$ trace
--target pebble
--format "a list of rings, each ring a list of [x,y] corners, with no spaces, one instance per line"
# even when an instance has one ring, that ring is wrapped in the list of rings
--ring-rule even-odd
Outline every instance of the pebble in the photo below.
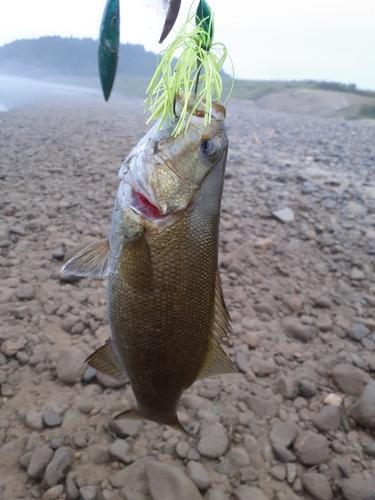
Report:
[[[245,373],[249,371],[250,370],[250,366],[249,362],[242,351],[238,351],[236,354],[235,361],[238,368],[242,373]]]
[[[56,413],[52,411],[48,410],[49,411],[45,411],[42,415],[42,417],[44,424],[48,427],[55,427],[61,425],[63,420],[62,420],[61,416]]]
[[[308,472],[303,475],[302,479],[302,483],[304,488],[309,495],[315,500],[332,500],[333,494],[329,483],[326,477],[322,474],[312,472]]]
[[[208,474],[206,470],[200,463],[193,461],[189,461],[186,467],[186,474],[188,478],[192,481],[199,490],[207,490],[211,485],[211,481]]]
[[[92,485],[88,485],[90,486],[85,486],[80,488],[79,491],[80,495],[82,500],[96,500],[97,498],[97,490],[96,486]]]
[[[314,397],[317,393],[318,391],[317,387],[315,383],[309,380],[304,379],[298,382],[298,387],[299,393],[302,397],[306,398],[310,398]]]
[[[328,405],[337,406],[335,407],[340,407],[342,402],[342,398],[339,394],[331,393],[327,395],[323,402]]]
[[[364,447],[364,453],[368,454],[367,455],[375,458],[375,441],[373,441],[373,442]]]
[[[325,405],[318,413],[318,414],[314,416],[313,420],[313,424],[318,430],[323,431],[334,431],[338,429],[340,425],[341,421],[341,413],[339,408],[331,405]]]
[[[343,495],[346,500],[375,500],[375,479],[366,479],[360,474],[353,474],[350,478],[344,479],[342,483],[342,491]]]
[[[296,339],[302,342],[308,342],[318,336],[318,330],[314,326],[306,325],[301,324],[297,318],[291,317],[285,317],[282,322],[284,328],[287,334]]]
[[[125,440],[121,439],[116,439],[112,444],[110,450],[111,455],[117,460],[118,460],[125,463],[129,461],[129,446],[127,442]]]
[[[370,331],[365,325],[361,324],[355,324],[357,323],[353,324],[351,329],[347,332],[347,336],[353,340],[359,342],[361,342],[365,337],[369,335]]]
[[[267,500],[267,498],[261,489],[257,488],[258,487],[243,485],[239,485],[234,491],[234,498],[237,500]]]
[[[270,440],[272,444],[285,446],[287,448],[292,445],[296,438],[299,432],[299,426],[293,422],[288,421],[284,422],[276,423],[273,427],[270,434]]]
[[[350,278],[353,280],[357,280],[357,281],[366,279],[365,278],[365,274],[360,270],[356,268],[352,269],[352,270],[350,274]]]
[[[294,442],[294,451],[300,461],[305,465],[318,465],[324,463],[328,459],[329,451],[327,439],[323,436],[310,431],[302,431]]]
[[[294,213],[290,208],[286,208],[273,212],[273,214],[276,218],[282,222],[286,223],[289,222],[293,222],[295,218]]]
[[[127,419],[123,419],[115,420],[111,419],[109,426],[111,431],[115,433],[118,436],[122,438],[130,437],[134,437],[138,436],[142,423],[140,420]]]
[[[22,286],[17,290],[17,297],[21,300],[32,300],[36,298],[36,292],[34,288],[31,284],[26,284]]]
[[[218,458],[224,455],[227,449],[229,444],[229,440],[226,432],[224,428],[216,424],[217,425],[208,425],[203,428],[198,444],[198,452],[203,456],[210,458]]]
[[[365,427],[371,430],[375,430],[375,381],[370,381],[366,386],[358,400],[355,404],[351,411],[351,415],[354,420]]]
[[[52,459],[52,460],[47,467],[45,473],[44,480],[47,486],[51,487],[56,485],[64,478],[66,473],[73,463],[74,461],[74,455],[72,450],[66,447],[62,446],[56,450]]]
[[[33,430],[41,430],[44,428],[44,424],[43,420],[42,413],[34,410],[28,410],[26,414],[26,423],[27,427]]]
[[[201,496],[197,487],[181,470],[168,464],[167,464],[154,461],[147,464],[146,469],[149,487],[153,500],[201,500]]]
[[[285,376],[281,376],[276,380],[275,385],[275,386],[280,392],[285,399],[294,399],[296,390],[296,384],[294,380],[290,378]]]
[[[42,500],[55,500],[59,498],[62,494],[64,490],[64,486],[62,485],[57,485],[53,487],[48,489],[43,495]]]
[[[38,480],[42,478],[45,472],[46,468],[51,461],[53,457],[53,451],[50,447],[46,446],[42,446],[35,449],[35,450],[32,454],[31,458],[30,463],[27,470],[28,475],[32,478]]]
[[[15,356],[18,352],[19,351],[24,348],[24,344],[21,342],[16,342],[9,340],[2,342],[1,349],[2,351],[6,356],[11,357]]]
[[[80,381],[82,377],[85,370],[85,363],[84,365],[85,355],[76,348],[72,347],[61,351],[59,360],[57,366],[57,376],[61,382],[68,384],[74,384]]]
[[[341,392],[355,396],[359,396],[362,392],[366,384],[370,379],[369,375],[362,370],[350,364],[344,363],[335,366],[332,371],[331,375],[333,381],[337,387]]]

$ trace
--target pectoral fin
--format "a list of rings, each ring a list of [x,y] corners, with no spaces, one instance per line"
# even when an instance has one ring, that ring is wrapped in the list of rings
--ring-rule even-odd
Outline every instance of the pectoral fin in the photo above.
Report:
[[[153,290],[153,274],[150,250],[145,236],[142,231],[139,236],[132,242],[124,245],[121,256],[121,267],[123,279],[128,285],[134,289],[138,289],[141,291]]]
[[[124,381],[124,382],[128,380],[127,374],[118,365],[114,351],[111,339],[107,339],[109,340],[103,346],[99,348],[86,359],[86,362],[92,367],[105,374],[110,376],[115,379],[121,382]]]
[[[110,250],[108,237],[106,238],[95,242],[87,247],[72,258],[64,265],[61,272],[64,273],[88,277],[104,277],[108,275],[109,271],[109,260]]]
[[[234,373],[238,371],[236,366],[227,355],[221,346],[223,339],[228,337],[228,333],[230,330],[230,317],[224,301],[221,280],[218,270],[216,274],[215,295],[214,328],[214,332],[211,349],[204,364],[199,373],[197,379],[201,379],[205,377],[221,374],[230,373]]]

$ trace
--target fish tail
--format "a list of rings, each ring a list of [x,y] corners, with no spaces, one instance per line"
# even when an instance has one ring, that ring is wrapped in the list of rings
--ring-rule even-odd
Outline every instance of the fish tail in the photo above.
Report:
[[[169,425],[176,430],[181,432],[196,440],[198,440],[198,436],[192,432],[188,429],[185,428],[180,422],[178,418],[177,414],[176,414],[173,422],[170,424]]]

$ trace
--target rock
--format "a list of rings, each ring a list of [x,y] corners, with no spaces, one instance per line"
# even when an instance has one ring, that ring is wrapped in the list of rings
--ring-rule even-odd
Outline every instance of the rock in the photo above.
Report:
[[[360,474],[354,474],[349,478],[343,480],[342,485],[342,491],[343,495],[346,500],[375,500],[375,479],[366,479]]]
[[[248,345],[250,349],[256,349],[259,345],[259,337],[257,333],[255,332],[247,332],[241,336],[241,340],[246,344]]]
[[[26,414],[26,423],[27,427],[33,430],[42,430],[44,427],[43,419],[42,417],[42,413],[34,410],[28,410]]]
[[[282,324],[287,334],[294,338],[303,342],[307,342],[314,338],[318,337],[318,329],[310,325],[304,325],[299,322],[297,318],[291,317],[286,317],[282,320]]]
[[[42,500],[55,500],[59,498],[62,494],[64,490],[64,486],[62,485],[57,485],[53,487],[48,489],[43,495]]]
[[[238,471],[250,465],[250,458],[245,448],[241,447],[232,447],[228,452],[226,456],[229,459],[231,467],[236,471]]]
[[[347,332],[347,336],[353,340],[359,342],[361,342],[363,338],[364,338],[369,335],[370,331],[365,325],[361,324],[353,324],[351,329]]]
[[[270,238],[263,238],[265,239],[260,239],[255,241],[254,246],[254,248],[259,249],[263,251],[266,251],[272,248],[273,244],[273,240]]]
[[[292,399],[296,396],[295,391],[296,393],[296,385],[294,380],[290,378],[285,376],[282,376],[277,379],[275,383],[275,387],[277,388],[285,399]]]
[[[300,461],[305,465],[316,465],[324,463],[328,458],[329,452],[327,439],[323,436],[310,431],[302,431],[294,442],[294,451]]]
[[[80,487],[79,492],[82,500],[96,500],[97,498],[97,487],[93,485],[89,485],[89,486]]]
[[[235,361],[238,368],[242,373],[245,373],[249,371],[250,370],[250,366],[249,362],[242,351],[238,351],[236,354]]]
[[[331,405],[327,405],[322,408],[319,412],[313,419],[313,424],[318,430],[323,431],[334,431],[338,429],[340,425],[341,421],[341,413],[339,408]]]
[[[292,445],[298,435],[299,429],[298,425],[290,421],[276,423],[273,427],[270,434],[270,440],[272,444],[281,445],[287,447],[287,448]]]
[[[329,331],[332,329],[332,322],[330,318],[327,314],[319,314],[315,321],[315,324],[318,329],[324,332]]]
[[[189,461],[186,467],[186,474],[188,478],[192,481],[199,490],[207,490],[211,485],[211,481],[208,474],[206,470],[200,463],[193,461]]]
[[[284,208],[286,209],[283,209],[273,212],[273,215],[282,222],[286,223],[289,222],[293,222],[295,218],[294,216],[294,212],[289,208]]]
[[[43,413],[42,417],[44,424],[48,427],[55,427],[61,425],[63,420],[62,420],[61,416],[54,412],[48,410]]]
[[[366,384],[370,379],[369,375],[362,370],[357,368],[350,364],[343,363],[335,366],[332,371],[331,375],[333,381],[340,391],[355,396],[359,396],[362,392]]]
[[[284,481],[286,477],[286,471],[285,466],[279,465],[272,467],[269,472],[274,478],[280,481]]]
[[[128,443],[124,440],[122,439],[118,439],[112,443],[110,450],[111,455],[117,460],[121,461],[126,463],[129,457],[128,453],[129,447]]]
[[[332,500],[333,496],[331,488],[329,483],[326,477],[322,474],[312,472],[308,472],[303,475],[302,479],[302,483],[304,488],[309,495],[315,500]]]
[[[235,489],[234,492],[234,498],[237,500],[267,500],[267,498],[261,489],[260,489],[256,487],[244,485],[241,485]]]
[[[50,447],[46,446],[41,446],[43,447],[36,448],[32,454],[30,463],[27,472],[30,477],[34,479],[38,480],[42,478],[46,469],[46,468],[51,461],[53,457],[53,451]]]
[[[335,406],[339,408],[341,405],[342,401],[342,397],[340,395],[333,393],[329,393],[324,400],[324,402],[325,404]]]
[[[375,430],[375,381],[371,381],[366,385],[364,390],[358,400],[355,404],[351,411],[351,416],[356,422],[370,430]]]
[[[203,428],[198,444],[198,450],[200,454],[209,458],[218,458],[224,455],[227,449],[229,444],[229,440],[225,430],[222,426],[216,425],[208,425]]]
[[[72,450],[64,446],[62,446],[55,451],[52,461],[49,464],[46,469],[44,480],[47,486],[51,487],[56,485],[64,478],[66,473],[73,463],[74,461],[74,455]]]
[[[297,457],[285,446],[274,443],[273,442],[272,447],[276,458],[282,462],[287,463],[296,461]]]
[[[274,358],[269,358],[268,360],[258,359],[255,365],[254,366],[254,371],[258,377],[265,377],[270,375],[275,371],[276,367],[276,365],[273,359]]]
[[[186,459],[190,447],[189,443],[185,441],[179,441],[176,446],[176,452],[179,457],[184,459],[185,457]]]
[[[68,384],[74,384],[80,381],[85,370],[85,363],[84,365],[85,355],[81,351],[76,348],[72,347],[67,349],[62,350],[60,354],[60,358],[57,365],[57,376],[61,382]]]
[[[92,460],[95,464],[100,465],[105,464],[109,462],[111,458],[110,453],[110,447],[106,445],[103,445],[99,444],[97,445],[93,445],[88,448],[87,449],[89,455]]]
[[[375,441],[373,441],[373,442],[364,447],[364,453],[368,455],[368,456],[375,457]]]
[[[256,416],[264,418],[272,418],[276,416],[278,411],[278,407],[274,400],[270,399],[264,399],[257,396],[250,395],[248,398],[248,404],[251,411],[253,411]]]
[[[124,381],[119,381],[115,379],[108,375],[101,373],[103,372],[97,371],[96,376],[96,378],[101,385],[106,388],[119,388],[124,386],[126,382]]]
[[[198,489],[188,477],[179,469],[167,464],[154,461],[147,464],[146,469],[150,492],[153,500],[201,500],[201,496]]]
[[[357,281],[366,279],[365,278],[365,274],[360,270],[356,268],[353,268],[350,274],[350,278],[353,280],[357,280]]]
[[[289,298],[287,304],[289,308],[292,312],[296,312],[300,310],[302,306],[302,301],[300,297],[298,296],[293,296]]]
[[[16,294],[19,299],[22,300],[32,300],[36,298],[36,292],[34,288],[31,284],[25,284],[18,289]]]
[[[8,357],[12,357],[16,355],[18,351],[24,348],[24,343],[20,342],[16,342],[9,340],[7,340],[2,343],[1,348],[2,352]]]
[[[301,396],[305,398],[309,398],[314,397],[317,393],[318,392],[317,387],[315,383],[309,380],[302,380],[298,382],[298,389]]]
[[[73,480],[71,479],[67,479],[66,484],[66,496],[68,500],[77,500],[79,497],[79,493],[77,488]]]
[[[121,419],[117,420],[111,419],[109,425],[110,430],[118,436],[122,438],[131,437],[135,437],[137,436],[142,425],[142,423],[140,420],[126,419]]]

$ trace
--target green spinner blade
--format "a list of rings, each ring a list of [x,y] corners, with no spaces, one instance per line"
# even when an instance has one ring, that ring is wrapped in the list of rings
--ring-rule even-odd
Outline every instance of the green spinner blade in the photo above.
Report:
[[[115,78],[117,65],[119,48],[120,18],[119,0],[108,0],[104,11],[100,29],[98,57],[100,79],[105,100],[107,101],[111,92]]]

